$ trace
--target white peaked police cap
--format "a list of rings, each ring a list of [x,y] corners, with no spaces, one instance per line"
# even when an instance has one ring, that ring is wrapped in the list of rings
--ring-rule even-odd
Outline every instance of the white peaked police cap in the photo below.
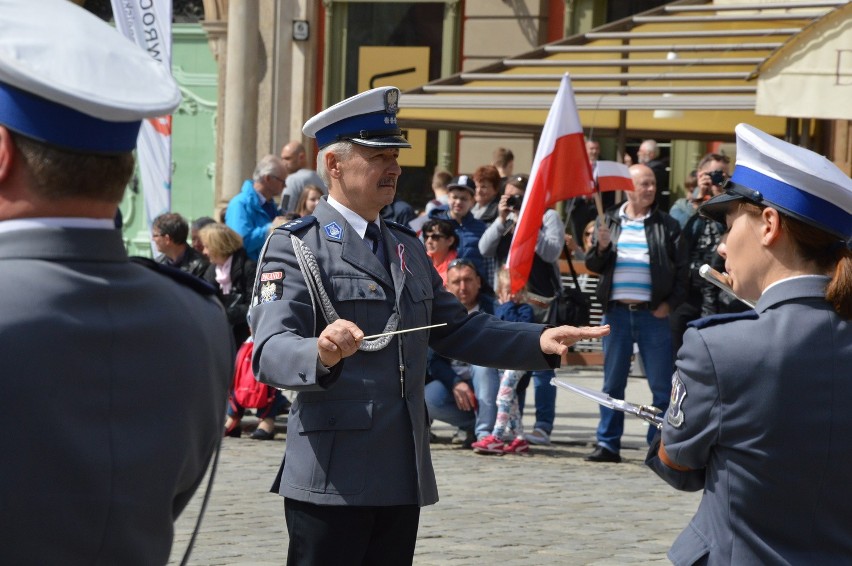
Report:
[[[0,124],[19,134],[66,149],[96,153],[119,153],[134,149],[142,120],[170,114],[181,101],[180,90],[166,67],[107,23],[67,0],[0,0]]]
[[[380,87],[356,95],[342,101],[321,112],[308,120],[303,127],[303,133],[309,137],[316,138],[319,148],[341,141],[347,141],[364,146],[383,148],[411,148],[397,125],[397,115],[400,90],[395,87]]]
[[[807,149],[788,143],[746,124],[740,124],[735,128],[737,153],[734,173],[726,187],[726,192],[711,199],[699,208],[703,215],[724,223],[724,217],[730,203],[737,200],[743,200],[771,207],[794,218],[821,229],[847,242],[852,241],[852,180],[828,159]]]

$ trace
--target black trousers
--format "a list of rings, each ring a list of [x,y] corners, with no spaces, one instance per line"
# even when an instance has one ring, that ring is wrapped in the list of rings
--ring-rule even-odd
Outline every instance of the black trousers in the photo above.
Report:
[[[287,566],[323,566],[412,565],[420,512],[418,505],[376,507],[368,506],[323,506],[285,498],[285,517],[289,535]]]

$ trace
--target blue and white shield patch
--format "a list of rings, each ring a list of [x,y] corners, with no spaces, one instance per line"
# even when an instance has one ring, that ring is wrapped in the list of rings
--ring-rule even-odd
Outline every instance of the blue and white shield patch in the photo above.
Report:
[[[680,428],[683,425],[685,416],[682,408],[682,404],[687,394],[685,385],[679,375],[679,371],[676,371],[672,380],[672,388],[669,408],[667,414],[667,423],[676,428]]]
[[[337,240],[342,240],[342,229],[336,222],[332,222],[324,226],[324,230],[328,237]]]

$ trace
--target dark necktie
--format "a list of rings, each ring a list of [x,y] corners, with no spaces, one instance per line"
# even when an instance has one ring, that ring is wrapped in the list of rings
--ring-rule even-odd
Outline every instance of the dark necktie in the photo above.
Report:
[[[384,245],[383,245],[380,228],[373,222],[367,223],[366,236],[370,241],[371,250],[376,256],[385,268],[388,271],[388,263]]]

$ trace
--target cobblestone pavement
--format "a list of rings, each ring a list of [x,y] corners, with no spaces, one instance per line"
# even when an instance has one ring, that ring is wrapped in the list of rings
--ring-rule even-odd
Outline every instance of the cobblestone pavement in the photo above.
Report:
[[[639,419],[627,417],[620,464],[587,463],[583,459],[591,450],[599,413],[596,404],[561,389],[557,396],[557,414],[552,445],[532,448],[532,456],[482,456],[449,443],[454,430],[438,422],[433,428],[440,441],[431,445],[441,501],[422,510],[415,565],[482,565],[497,561],[502,566],[555,564],[576,565],[670,564],[665,555],[672,541],[687,524],[698,505],[700,494],[676,492],[644,466],[646,425]],[[266,565],[285,563],[287,540],[282,498],[268,491],[283,454],[285,435],[280,433],[272,442],[225,438],[212,495],[189,563],[199,565]],[[202,497],[200,489],[177,523],[171,564],[179,563],[196,520]],[[599,389],[603,380],[600,368],[560,369],[558,376],[576,384]],[[645,379],[630,377],[627,392],[628,401],[644,403],[651,402]],[[529,413],[524,421],[529,428],[533,421]],[[247,429],[252,425],[251,419],[245,419]],[[280,422],[279,431],[283,433],[285,422]]]

